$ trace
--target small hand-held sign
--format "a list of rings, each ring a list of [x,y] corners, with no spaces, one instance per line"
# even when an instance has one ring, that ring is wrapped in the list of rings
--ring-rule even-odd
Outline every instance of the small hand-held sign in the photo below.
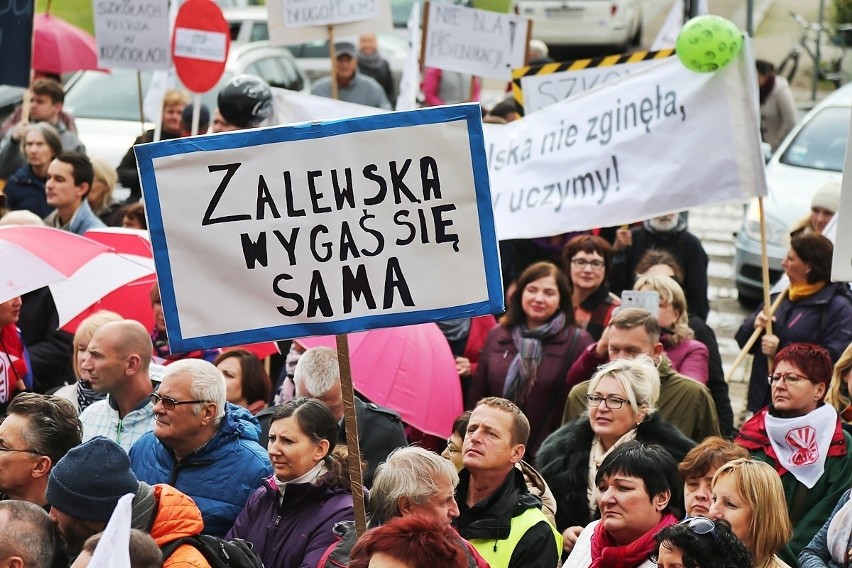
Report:
[[[176,71],[180,79],[189,90],[195,93],[204,93],[212,89],[219,81],[224,71],[230,45],[229,27],[219,7],[211,0],[187,0],[181,7],[176,18],[172,40],[172,55]]]

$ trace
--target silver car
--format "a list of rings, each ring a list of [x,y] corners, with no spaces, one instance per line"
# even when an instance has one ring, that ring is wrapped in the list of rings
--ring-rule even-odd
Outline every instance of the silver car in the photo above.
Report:
[[[116,166],[137,137],[145,130],[154,127],[149,123],[142,124],[140,117],[136,73],[132,70],[116,69],[109,73],[85,71],[75,76],[66,86],[65,109],[74,115],[80,139],[85,145],[89,155],[103,157]],[[272,86],[306,93],[310,91],[310,81],[296,64],[291,52],[283,47],[262,42],[240,46],[232,46],[224,73],[218,85],[200,97],[212,112],[216,106],[216,97],[221,87],[237,74],[248,73],[261,77]],[[142,73],[142,91],[146,91],[151,78],[151,73]]]
[[[817,189],[829,180],[840,180],[843,169],[852,100],[852,84],[848,84],[827,97],[807,113],[782,143],[767,165],[766,171],[769,194],[764,200],[770,280],[775,283],[783,273],[781,263],[789,248],[789,234],[795,224],[810,213],[810,202]],[[759,208],[756,200],[747,207],[742,228],[737,234],[735,242],[735,278],[740,300],[747,304],[762,297]]]

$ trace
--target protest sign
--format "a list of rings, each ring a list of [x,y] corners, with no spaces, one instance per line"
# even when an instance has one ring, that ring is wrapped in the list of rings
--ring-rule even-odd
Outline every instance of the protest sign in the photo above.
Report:
[[[500,239],[541,237],[627,223],[704,204],[749,199],[767,192],[760,141],[757,84],[749,42],[735,61],[716,73],[696,73],[685,68],[677,58],[667,58],[625,78],[555,104],[507,125],[486,125],[486,143],[497,232]]]
[[[526,114],[536,111],[549,105],[612,81],[617,80],[657,60],[673,55],[674,49],[654,52],[640,52],[560,63],[550,63],[513,69],[513,94],[516,101]]]
[[[375,0],[272,0],[267,3],[269,33],[271,42],[280,45],[291,45],[316,40],[329,39],[329,28],[333,25],[333,33],[338,36],[353,35],[393,30],[390,7],[390,2]]]
[[[30,82],[30,66],[32,51],[33,13],[35,0],[0,0],[0,85],[8,85],[26,88]]]
[[[427,2],[423,34],[423,62],[425,66],[477,76],[494,78],[509,81],[512,77],[512,68],[525,66],[531,21],[518,16],[436,2]]]
[[[94,0],[93,11],[95,35],[98,51],[98,65],[103,68],[129,68],[139,70],[149,70],[168,69],[170,62],[169,29],[169,6],[167,0]]]
[[[852,175],[844,175],[841,181],[841,195],[840,206],[834,218],[836,222],[836,233],[834,239],[834,251],[832,265],[832,281],[852,282]],[[844,168],[843,172],[852,172],[852,146],[849,139],[852,135],[852,122],[850,128],[847,140]]]
[[[170,344],[175,351],[402,325],[492,313],[502,310],[502,292],[478,105],[468,104],[319,123],[275,127],[135,146]]]

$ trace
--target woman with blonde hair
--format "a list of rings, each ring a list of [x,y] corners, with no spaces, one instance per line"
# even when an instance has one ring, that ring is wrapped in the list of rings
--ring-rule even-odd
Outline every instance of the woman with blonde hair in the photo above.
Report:
[[[166,91],[163,100],[161,131],[160,140],[174,139],[181,137],[181,120],[183,111],[190,101],[189,93],[181,90],[170,89]],[[117,169],[118,178],[123,186],[130,189],[130,194],[126,203],[135,203],[141,199],[141,186],[138,178],[136,158],[132,145],[121,161]],[[147,143],[154,141],[154,129],[150,129],[137,138],[133,145]]]
[[[619,446],[634,439],[645,444],[660,444],[679,462],[695,444],[676,428],[661,418],[656,411],[660,390],[660,376],[652,360],[644,354],[634,359],[619,359],[601,366],[589,382],[588,397],[588,411],[577,419],[564,425],[545,440],[536,459],[536,466],[557,500],[556,527],[563,535],[563,548],[570,553],[582,529],[598,516],[600,492],[595,481],[596,474],[604,459]]]
[[[843,428],[852,433],[852,399],[850,396],[850,384],[852,384],[852,343],[844,351],[834,366],[831,380],[828,392],[824,401],[836,409],[843,422]]]
[[[709,377],[709,351],[706,345],[694,338],[694,333],[688,323],[688,313],[685,295],[682,288],[672,277],[655,275],[638,276],[633,290],[658,292],[659,296],[659,311],[657,316],[662,332],[660,340],[673,367],[677,372],[706,385]]]
[[[116,170],[105,159],[98,157],[89,157],[93,167],[94,177],[90,190],[87,196],[88,203],[93,213],[109,226],[115,226],[114,218],[115,212],[121,205],[113,200],[113,192],[118,178]]]
[[[92,389],[87,372],[81,369],[80,364],[87,351],[87,347],[94,334],[99,328],[107,323],[124,320],[122,316],[114,312],[106,310],[100,310],[84,319],[78,326],[75,332],[73,342],[72,365],[76,381],[58,389],[54,394],[70,401],[80,413],[91,404],[106,397],[106,393],[98,393]]]
[[[730,524],[734,533],[752,553],[755,568],[790,568],[777,555],[794,534],[787,510],[784,490],[779,477],[774,468],[765,462],[746,458],[740,458],[723,465],[717,470],[712,482],[713,500],[709,516],[713,519],[724,519]]]

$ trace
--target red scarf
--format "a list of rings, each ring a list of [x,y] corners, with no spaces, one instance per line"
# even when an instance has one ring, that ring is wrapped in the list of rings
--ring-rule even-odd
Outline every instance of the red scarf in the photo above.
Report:
[[[0,351],[3,351],[11,362],[11,367],[7,370],[4,363],[0,372],[0,380],[6,380],[5,389],[1,389],[4,396],[0,396],[0,403],[5,403],[11,400],[12,396],[17,389],[18,380],[25,382],[29,371],[24,354],[24,346],[16,326],[14,323],[10,323],[0,329]]]
[[[742,426],[734,443],[750,451],[761,450],[772,460],[779,476],[789,472],[781,465],[771,444],[766,429],[765,418],[770,407],[765,407],[757,413]],[[826,457],[841,456],[846,455],[847,451],[841,422],[838,418]]]
[[[670,513],[666,513],[656,526],[637,539],[627,545],[621,546],[617,545],[614,540],[605,529],[602,521],[596,525],[591,542],[591,548],[592,562],[588,568],[636,568],[646,561],[657,549],[657,545],[653,537],[664,528],[677,523],[676,517]]]

